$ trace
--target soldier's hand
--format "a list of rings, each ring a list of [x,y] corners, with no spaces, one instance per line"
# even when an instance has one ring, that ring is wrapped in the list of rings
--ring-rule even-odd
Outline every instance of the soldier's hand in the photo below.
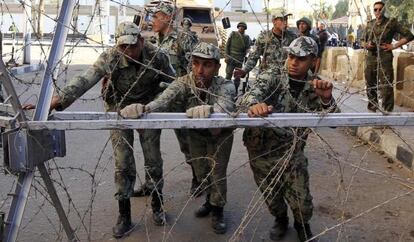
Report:
[[[394,48],[395,47],[391,44],[389,44],[383,43],[385,44],[381,44],[380,47],[382,49],[387,52],[389,52],[393,50]]]
[[[246,72],[240,68],[238,68],[236,67],[233,74],[235,78],[244,78],[247,74],[247,72]]]
[[[268,115],[268,114],[272,113],[273,109],[273,106],[265,104],[266,103],[260,103],[253,105],[250,108],[249,106],[248,115],[250,117],[267,117]]]
[[[55,109],[60,105],[60,97],[55,95],[54,97],[53,95],[51,102],[49,111],[51,111]],[[32,104],[23,104],[22,107],[23,110],[31,110],[36,108],[36,105]]]
[[[316,95],[317,95],[321,98],[324,103],[328,103],[332,98],[332,92],[333,86],[331,82],[326,80],[315,79],[311,81]]]
[[[213,106],[209,105],[200,105],[195,107],[194,107],[187,110],[186,113],[187,117],[192,118],[209,118],[210,115],[213,111]]]
[[[137,103],[138,104],[132,104],[127,106],[120,111],[120,115],[124,118],[140,118],[145,112],[145,105]]]
[[[23,104],[22,107],[23,110],[31,110],[36,108],[36,105],[32,104]]]

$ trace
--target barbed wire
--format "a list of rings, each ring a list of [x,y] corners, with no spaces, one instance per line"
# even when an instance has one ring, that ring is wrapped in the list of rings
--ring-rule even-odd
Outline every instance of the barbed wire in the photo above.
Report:
[[[54,161],[50,163],[49,171],[53,173],[53,183],[64,193],[63,195],[67,200],[66,213],[76,216],[76,231],[78,234],[81,229],[85,231],[87,240],[93,240],[92,230],[93,222],[93,209],[100,182],[105,179],[104,174],[108,170],[108,166],[113,158],[103,159],[110,138],[108,138],[103,147],[98,153],[98,158],[93,168],[90,171],[83,167],[69,166],[63,166],[59,165]],[[348,158],[341,158],[332,146],[315,129],[307,129],[306,135],[311,134],[316,137],[322,146],[328,148],[325,151],[329,158],[335,161],[338,169],[338,173],[339,181],[337,185],[346,195],[338,200],[343,213],[344,213],[350,195],[354,188],[355,177],[361,172],[379,179],[385,179],[405,184],[407,188],[411,188],[410,191],[398,194],[393,197],[383,201],[376,201],[376,204],[352,217],[348,218],[342,215],[339,222],[330,226],[318,234],[313,237],[318,239],[332,230],[338,230],[337,240],[340,240],[345,225],[357,219],[370,213],[374,210],[401,198],[412,194],[414,183],[403,178],[394,176],[383,172],[365,168],[362,165],[368,152],[370,152],[376,148],[371,144],[360,159],[356,164],[348,162]],[[230,241],[237,241],[242,240],[242,236],[247,228],[252,225],[253,221],[261,211],[266,199],[270,197],[270,193],[262,195],[258,186],[250,200],[238,226],[231,236]],[[76,206],[71,194],[69,188],[64,181],[65,179],[62,173],[77,173],[81,176],[87,176],[91,181],[89,194],[90,198],[86,210],[81,209]],[[52,204],[46,193],[46,189],[37,177],[34,185],[35,191],[40,197],[40,201],[36,198],[30,201],[35,201],[37,208],[33,214],[21,228],[22,232],[28,229],[41,212],[45,217],[52,228],[57,240],[64,238],[62,227],[57,228],[54,219],[50,218],[45,210],[46,204]],[[272,177],[271,186],[267,187],[268,190],[273,190],[278,183],[281,182],[281,177],[289,172],[287,168],[294,152],[295,145],[300,141],[306,141],[302,135],[295,134],[293,143],[285,144],[290,146],[277,163],[272,168],[267,177]],[[81,40],[77,40],[65,53],[60,62],[65,64],[64,68],[60,69],[58,75],[53,79],[56,90],[63,91],[58,87],[58,83],[66,83],[70,76],[68,71],[74,57],[75,49],[79,47]],[[172,240],[174,228],[186,210],[188,205],[194,197],[191,195],[178,214],[171,228],[163,227],[163,241]],[[336,86],[335,88],[339,93],[337,104],[346,101],[346,94],[352,95],[364,92],[364,90],[351,90],[351,86]],[[23,91],[19,90],[19,95],[22,96],[30,92],[33,85],[40,85],[37,81],[38,74],[34,74],[37,75],[29,81],[23,81],[27,78],[20,78],[16,76],[12,76],[13,81],[16,81],[27,86]],[[185,166],[185,162],[181,162],[169,170],[165,172],[163,179],[173,181],[174,177],[171,177],[175,171],[179,170]],[[237,175],[239,171],[257,157],[248,160],[237,166],[228,172],[227,178]],[[343,166],[348,166],[353,168],[353,173],[349,180],[348,186],[344,182]],[[145,64],[139,61],[132,60],[137,64],[147,69],[157,71],[162,75],[167,75],[152,66],[154,59],[152,59],[149,64]],[[95,4],[95,9],[87,28],[83,34],[85,36],[93,21],[94,17],[98,16],[100,20],[99,4]],[[37,39],[45,59],[40,61],[40,63],[46,63],[46,55],[47,51],[44,50],[45,45]],[[2,196],[0,198],[0,209],[5,208],[8,199]],[[87,98],[80,99],[86,102],[101,100],[102,94],[97,97]],[[98,48],[106,49],[112,46],[100,43],[100,47],[91,47],[99,53],[101,52]],[[139,10],[117,1],[111,0],[110,2],[127,7],[138,12]],[[148,232],[146,217],[146,213],[139,218],[140,224],[143,220],[146,229]],[[249,0],[248,3],[262,30],[264,29],[252,7]],[[128,92],[132,90],[143,75],[139,75]],[[76,26],[64,26],[78,34]],[[137,171],[137,173],[141,173],[150,174],[145,168]],[[49,17],[56,23],[57,19],[42,13],[44,16]],[[226,1],[226,5],[219,13],[223,13],[225,7],[229,5],[230,1]],[[241,129],[237,129],[231,133],[235,135],[241,131]],[[5,5],[9,15],[13,19],[6,2]],[[281,88],[287,91],[289,87],[283,87],[281,84],[277,89]],[[101,21],[99,24],[100,33],[103,33]],[[381,88],[385,84],[378,83],[377,88]],[[206,92],[205,89],[196,88],[197,91]],[[353,73],[351,64],[348,75]],[[149,242],[150,234],[147,232],[146,237]],[[207,92],[210,95],[221,98],[215,94]],[[204,157],[211,160],[213,164],[216,162],[209,157]],[[277,148],[269,150],[269,153],[277,150]],[[348,84],[350,80],[349,76],[346,80]],[[303,110],[308,110],[308,108],[302,106]],[[94,40],[84,37],[88,40],[93,42]],[[392,129],[393,132],[398,135],[396,130]],[[298,106],[303,105],[299,103],[294,103]],[[200,187],[206,183],[205,179]],[[347,51],[348,62],[350,57]],[[298,130],[291,129],[294,133]],[[19,50],[21,51],[24,47],[23,45]],[[213,172],[213,168],[209,173],[209,175]],[[355,148],[349,147],[350,151]],[[31,22],[32,27],[36,25]],[[281,77],[288,78],[288,75]],[[399,84],[405,81],[398,81]],[[125,99],[128,93],[123,96]],[[87,216],[89,221],[85,221]],[[271,95],[276,94],[273,91]],[[102,167],[99,164],[104,163]],[[204,190],[209,187],[203,187]],[[14,187],[13,183],[10,187]],[[377,67],[382,70],[380,66]],[[255,225],[258,226],[259,222]]]

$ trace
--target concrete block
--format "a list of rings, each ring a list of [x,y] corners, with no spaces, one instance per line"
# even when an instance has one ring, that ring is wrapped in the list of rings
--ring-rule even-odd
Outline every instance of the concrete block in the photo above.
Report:
[[[396,90],[400,90],[404,88],[404,82],[403,84],[404,76],[404,71],[406,67],[410,65],[414,65],[414,53],[398,51],[394,52],[393,51],[394,57],[393,61],[394,75],[394,81],[396,84]]]
[[[399,101],[395,103],[398,105],[403,106],[411,108],[414,108],[414,65],[410,65],[405,67],[403,76],[402,80],[403,84],[403,89],[398,90],[398,92],[395,98]]]
[[[348,47],[333,47],[331,48],[326,49],[326,57],[325,62],[326,60],[326,66],[325,70],[329,71],[330,72],[336,72],[337,56],[342,55],[346,55]]]

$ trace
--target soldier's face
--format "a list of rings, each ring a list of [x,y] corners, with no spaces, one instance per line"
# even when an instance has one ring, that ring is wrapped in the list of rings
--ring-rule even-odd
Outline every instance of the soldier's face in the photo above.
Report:
[[[381,4],[378,4],[374,5],[374,14],[377,19],[378,19],[382,18],[383,14],[383,7],[385,7]]]
[[[238,26],[238,31],[242,34],[246,33],[245,32],[245,28],[241,26],[239,28]]]
[[[288,22],[287,24],[287,18],[276,18],[273,20],[273,24],[275,28],[281,31],[282,31],[286,30]]]
[[[209,87],[214,76],[218,74],[219,69],[221,65],[214,60],[213,59],[209,59],[201,58],[193,55],[192,60],[192,69],[195,81],[196,81],[196,86],[200,88],[207,88]]]
[[[143,43],[143,38],[141,37],[139,37],[137,43],[133,45],[127,44],[122,44],[117,46],[118,51],[122,53],[132,59],[137,61],[139,58],[139,57],[141,54]]]
[[[171,17],[167,15],[162,12],[158,12],[153,15],[153,31],[157,33],[160,32],[161,32],[166,29],[170,25]]]
[[[298,28],[300,32],[301,33],[305,33],[307,31],[308,27],[308,25],[304,22],[300,22],[298,26]]]
[[[288,70],[289,76],[290,76],[296,79],[303,79],[306,75],[308,71],[315,62],[315,58],[311,55],[305,56],[306,57],[301,57],[290,54],[289,55],[287,60],[288,64]]]

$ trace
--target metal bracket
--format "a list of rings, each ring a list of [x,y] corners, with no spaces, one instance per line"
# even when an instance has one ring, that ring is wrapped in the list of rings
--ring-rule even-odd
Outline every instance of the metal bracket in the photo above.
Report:
[[[34,171],[37,166],[42,163],[55,157],[63,157],[66,155],[65,136],[65,132],[56,130],[20,130],[13,130],[3,133],[4,157],[4,166],[8,168],[12,172],[23,172]]]

